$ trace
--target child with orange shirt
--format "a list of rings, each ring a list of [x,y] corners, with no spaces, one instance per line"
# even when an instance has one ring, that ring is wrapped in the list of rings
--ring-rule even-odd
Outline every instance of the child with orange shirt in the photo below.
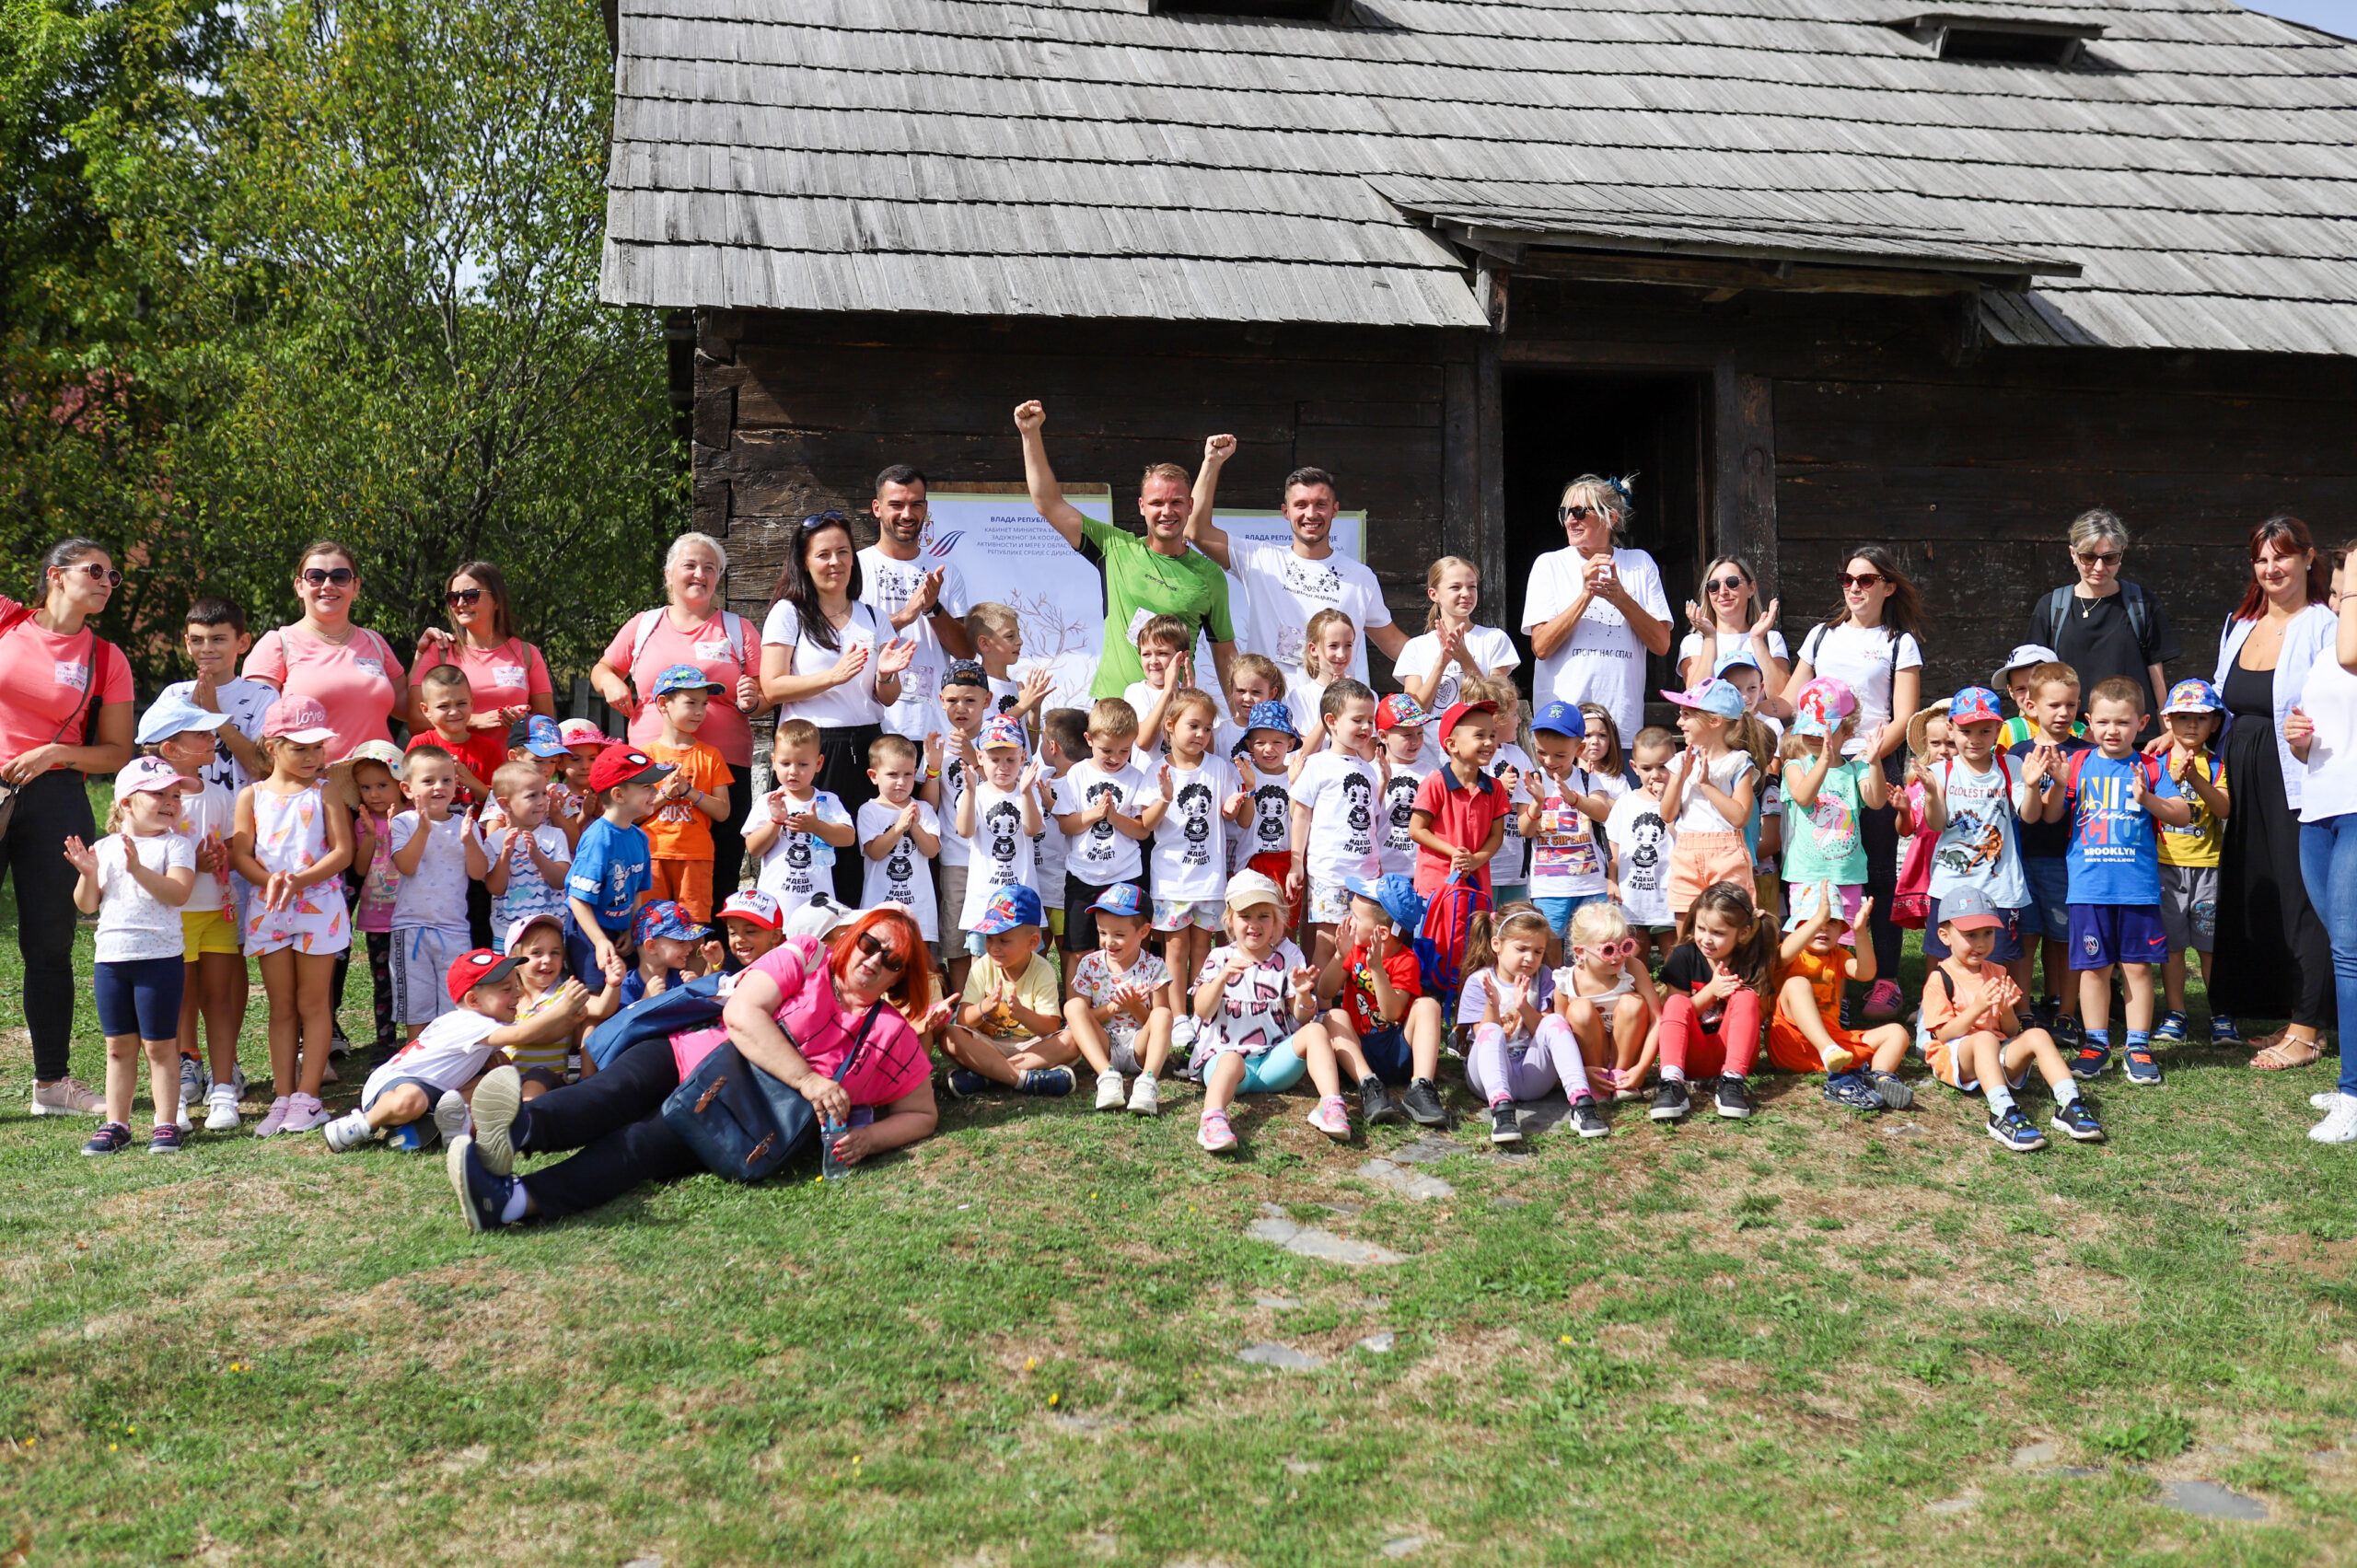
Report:
[[[643,748],[652,760],[673,769],[656,793],[656,810],[643,823],[652,856],[652,898],[678,901],[695,924],[710,923],[714,904],[714,844],[711,823],[728,818],[733,772],[715,749],[696,739],[712,694],[727,690],[693,665],[680,664],[666,668],[655,679],[651,695],[662,716],[662,738]]]
[[[1841,1027],[1839,1005],[1849,979],[1871,983],[1875,974],[1871,943],[1853,953],[1843,946],[1841,937],[1870,916],[1873,899],[1862,897],[1854,913],[1842,913],[1842,890],[1822,881],[1813,889],[1794,887],[1776,971],[1774,1012],[1767,1036],[1767,1051],[1771,1063],[1790,1073],[1827,1072],[1826,1099],[1872,1112],[1912,1104],[1912,1091],[1895,1074],[1906,1057],[1911,1040],[1906,1026],[1891,1023],[1859,1031]]]

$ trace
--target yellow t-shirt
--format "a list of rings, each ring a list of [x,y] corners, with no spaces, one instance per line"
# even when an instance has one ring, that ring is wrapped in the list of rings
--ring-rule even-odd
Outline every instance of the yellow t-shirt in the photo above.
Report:
[[[2223,825],[2190,785],[2179,784],[2179,793],[2194,813],[2189,823],[2182,828],[2158,824],[2158,858],[2161,865],[2191,867],[2215,867],[2221,864]],[[2221,795],[2227,792],[2227,781],[2217,760],[2206,749],[2194,754],[2195,768]],[[2172,779],[2176,776],[2174,750],[2165,764]]]
[[[1040,956],[1035,954],[1011,986],[1016,1001],[1028,1011],[1053,1016],[1059,1012],[1057,975],[1053,968]],[[973,959],[961,1001],[978,1006],[1007,978],[995,961],[986,956]],[[1026,1028],[1002,1006],[982,1016],[979,1031],[997,1040],[1021,1040],[1033,1038],[1033,1031]]]
[[[561,1074],[565,1071],[572,1044],[571,1036],[565,1036],[550,1042],[532,1045],[520,1045],[508,1048],[507,1056],[520,1072],[537,1068],[552,1069]],[[553,1006],[561,993],[559,990],[553,990],[539,999],[527,999],[518,1005],[517,1022],[524,1022]]]

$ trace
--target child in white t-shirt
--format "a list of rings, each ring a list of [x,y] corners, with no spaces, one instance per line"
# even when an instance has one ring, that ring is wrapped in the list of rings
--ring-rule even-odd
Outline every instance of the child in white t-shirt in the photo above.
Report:
[[[1585,718],[1577,708],[1558,701],[1542,709],[1532,724],[1532,744],[1538,754],[1535,766],[1524,778],[1526,800],[1519,809],[1523,835],[1533,848],[1528,896],[1549,924],[1548,962],[1559,966],[1573,915],[1584,905],[1608,898],[1609,852],[1606,846],[1604,825],[1609,819],[1620,781],[1595,774],[1579,763],[1585,743]]]
[[[395,815],[390,825],[390,862],[401,879],[391,920],[395,1022],[408,1027],[410,1040],[453,1005],[443,983],[452,960],[468,947],[468,883],[486,877],[489,858],[472,819],[453,810],[459,785],[459,761],[442,747],[427,744],[413,746],[403,760],[401,781],[412,809]]]
[[[235,801],[231,792],[210,781],[181,796],[180,831],[192,843],[195,877],[187,900],[179,909],[186,971],[178,1025],[180,1091],[177,1125],[191,1131],[193,1106],[201,1096],[208,1106],[207,1131],[230,1131],[238,1127],[237,1047],[248,1000],[249,973],[241,945],[227,846],[235,832]],[[216,759],[217,735],[231,723],[226,714],[200,708],[181,697],[160,697],[142,718],[136,736],[180,775],[203,779]],[[199,1019],[204,1026],[206,1051],[200,1055]],[[215,1084],[213,1092],[203,1088],[207,1065]]]
[[[1030,887],[1035,877],[1033,841],[1043,826],[1034,787],[1038,774],[1036,764],[1027,761],[1029,749],[1020,722],[1002,714],[985,720],[977,740],[961,737],[961,754],[970,784],[958,802],[953,830],[968,846],[969,872],[959,926],[969,958],[981,958],[986,947],[978,929],[983,914],[1000,891],[1010,887]]]
[[[1663,797],[1676,748],[1674,737],[1666,730],[1651,726],[1635,737],[1631,756],[1640,784],[1616,799],[1604,829],[1611,852],[1611,867],[1606,893],[1626,912],[1631,934],[1639,941],[1638,961],[1649,961],[1654,934],[1674,930],[1675,919],[1666,899],[1667,877],[1676,838],[1662,812]]]
[[[1145,870],[1141,842],[1152,835],[1164,806],[1156,788],[1131,761],[1139,733],[1135,711],[1125,700],[1109,698],[1097,701],[1091,709],[1087,731],[1090,758],[1074,764],[1056,785],[1056,816],[1068,842],[1065,912],[1068,951],[1077,956],[1097,947],[1095,921],[1089,908],[1108,886],[1122,882],[1140,883]]]
[[[815,893],[831,887],[836,853],[853,846],[857,830],[839,797],[814,785],[822,761],[818,726],[805,719],[791,719],[779,722],[772,744],[772,770],[778,785],[759,803],[745,833],[746,854],[758,863],[757,886],[775,898],[786,917],[807,903]]]
[[[1232,828],[1248,818],[1251,805],[1232,762],[1209,751],[1216,729],[1217,707],[1210,694],[1188,688],[1172,699],[1167,709],[1167,760],[1155,772],[1164,808],[1156,827],[1147,881],[1153,895],[1153,928],[1165,935],[1165,960],[1171,975],[1193,975],[1223,926],[1227,838]],[[1185,990],[1173,979],[1166,998],[1174,1016],[1185,1006]]]
[[[921,749],[906,737],[887,733],[869,747],[869,773],[878,794],[860,807],[855,825],[864,864],[862,903],[867,910],[896,902],[909,909],[924,941],[938,942],[937,909],[931,871],[932,857],[939,853],[939,823],[934,809],[915,796]]]
[[[1139,628],[1136,640],[1144,678],[1128,685],[1122,695],[1138,715],[1139,731],[1132,763],[1150,775],[1164,756],[1170,704],[1179,691],[1191,687],[1190,647],[1190,629],[1178,616],[1165,614],[1152,617]]]
[[[1378,741],[1390,768],[1378,817],[1383,828],[1380,855],[1381,873],[1413,876],[1418,848],[1409,831],[1419,784],[1434,765],[1425,761],[1429,714],[1407,695],[1396,694],[1384,698],[1376,710]]]
[[[1328,744],[1301,761],[1292,784],[1292,859],[1285,892],[1290,900],[1305,896],[1313,965],[1321,969],[1333,956],[1335,928],[1350,916],[1351,896],[1346,885],[1351,878],[1372,879],[1380,875],[1380,836],[1376,815],[1387,782],[1387,767],[1375,747],[1376,698],[1364,684],[1343,677],[1329,684],[1321,700],[1320,725]]]

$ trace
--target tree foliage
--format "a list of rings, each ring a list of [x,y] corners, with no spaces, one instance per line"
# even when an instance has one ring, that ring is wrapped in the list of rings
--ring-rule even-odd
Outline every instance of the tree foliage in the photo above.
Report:
[[[237,596],[261,625],[295,613],[285,579],[303,541],[326,534],[355,548],[367,583],[362,615],[400,642],[442,614],[437,595],[451,566],[482,556],[507,569],[523,627],[558,666],[585,666],[621,618],[655,591],[655,562],[684,504],[685,483],[668,409],[659,321],[597,303],[611,69],[595,0],[373,0],[332,5],[262,0],[226,13],[157,0],[144,36],[125,11],[66,0],[0,0],[52,20],[0,64],[33,84],[6,118],[72,168],[71,208],[25,226],[58,272],[88,281],[37,297],[5,323],[11,343],[49,343],[50,406],[9,361],[14,415],[5,547],[15,556],[76,530],[116,541],[144,579],[119,631],[163,628],[199,588]],[[55,418],[56,387],[103,389],[105,420]],[[12,185],[26,166],[6,143]]]

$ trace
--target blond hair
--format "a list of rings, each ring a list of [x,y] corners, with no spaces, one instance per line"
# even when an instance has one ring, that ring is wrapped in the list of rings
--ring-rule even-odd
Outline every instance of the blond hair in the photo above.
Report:
[[[1616,481],[1590,473],[1578,477],[1565,486],[1559,502],[1560,505],[1580,505],[1605,515],[1610,518],[1610,540],[1615,546],[1625,543],[1626,528],[1631,509],[1629,489],[1633,474]]]
[[[1166,738],[1173,733],[1179,716],[1186,709],[1199,707],[1203,711],[1208,722],[1215,727],[1223,715],[1215,697],[1195,687],[1178,689],[1170,698],[1166,707],[1163,728]]]
[[[517,792],[544,781],[537,763],[522,761],[512,761],[504,763],[494,770],[489,782],[494,796],[504,802]]]
[[[1019,635],[1020,628],[1019,617],[1012,607],[996,601],[983,601],[973,606],[963,620],[970,639],[986,632],[994,636],[1012,639]]]
[[[1311,679],[1329,680],[1348,670],[1327,671],[1323,668],[1318,651],[1320,637],[1325,631],[1338,624],[1351,630],[1355,638],[1356,629],[1349,615],[1338,609],[1329,607],[1318,611],[1311,617],[1306,627],[1302,660],[1305,674]]]
[[[1134,737],[1139,731],[1139,718],[1132,705],[1120,698],[1103,698],[1095,703],[1090,710],[1086,733],[1089,738],[1113,741]]]
[[[1480,566],[1473,562],[1455,555],[1445,555],[1434,560],[1428,568],[1426,585],[1428,597],[1436,595],[1444,576],[1449,570],[1461,568],[1471,573],[1478,587],[1480,577]],[[1428,608],[1424,629],[1428,633],[1437,632],[1443,619],[1439,604],[1435,598]]]
[[[816,748],[821,744],[819,728],[807,719],[791,718],[777,723],[772,742],[772,753],[790,749],[797,749],[807,746]]]
[[[1624,908],[1608,900],[1584,904],[1571,917],[1567,939],[1575,946],[1592,947],[1619,940],[1630,933],[1631,925]]]
[[[1256,653],[1245,653],[1236,656],[1230,662],[1230,684],[1248,675],[1259,677],[1270,686],[1271,700],[1282,700],[1287,692],[1287,683],[1282,668],[1265,656]]]

